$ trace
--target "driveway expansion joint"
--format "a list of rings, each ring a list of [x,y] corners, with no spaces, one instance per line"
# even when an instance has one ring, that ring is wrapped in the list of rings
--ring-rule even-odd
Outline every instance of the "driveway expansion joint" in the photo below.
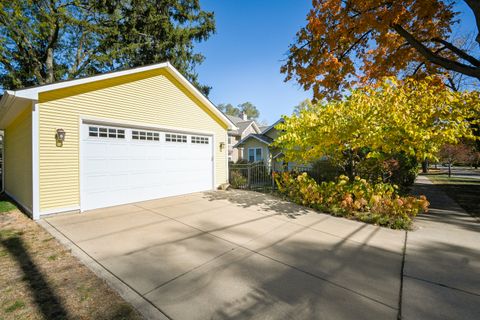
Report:
[[[394,310],[398,310],[398,306],[392,306],[386,303],[362,293],[330,280],[326,278],[294,266],[264,254],[259,251],[251,249],[243,245],[234,242],[216,235],[212,234],[215,230],[206,231],[194,226],[188,224],[179,220],[164,215],[160,213],[156,213],[162,216],[166,217],[184,225],[195,229],[201,232],[212,236],[235,245],[239,248],[244,249],[254,254],[257,254],[272,261],[274,261],[280,264],[293,269],[302,273],[309,276],[328,283],[332,285],[377,303]],[[263,216],[261,219],[272,217],[277,214]],[[144,210],[151,211],[150,209],[139,206]],[[269,232],[267,232],[257,237],[258,238],[262,237]],[[302,226],[309,230],[310,227],[306,226]],[[236,226],[234,224],[228,228]],[[181,278],[183,276],[180,276],[175,279]],[[347,241],[352,241],[347,239],[343,239]],[[319,230],[311,229],[320,232]],[[263,251],[266,248],[262,248]],[[289,223],[288,221],[285,223]]]
[[[127,283],[110,270],[104,265],[84,250],[65,234],[56,227],[50,223],[47,219],[42,219],[49,227],[53,229],[59,234],[67,240],[69,245],[75,248],[81,252],[85,255],[104,270],[110,275],[127,287],[136,294],[137,294],[140,299],[142,299],[168,319],[173,320],[168,314],[150,300],[144,296],[134,288]]]
[[[400,282],[399,295],[398,302],[399,300],[398,307],[398,314],[397,319],[400,320],[402,319],[402,310],[403,294],[404,276],[405,276],[404,272],[405,268],[406,255],[408,236],[408,231],[405,231],[404,243],[403,247],[402,258],[400,274]]]
[[[407,275],[409,274],[406,274],[403,276],[411,279],[428,283],[434,285],[453,290],[461,292],[467,294],[475,296],[480,297],[480,294],[466,290],[451,286],[450,286],[446,284],[418,277]]]
[[[230,253],[235,250],[239,248],[237,247],[233,247],[207,261],[176,276],[170,279],[148,291],[141,295],[145,296],[154,291],[190,273],[220,258],[225,255]]]

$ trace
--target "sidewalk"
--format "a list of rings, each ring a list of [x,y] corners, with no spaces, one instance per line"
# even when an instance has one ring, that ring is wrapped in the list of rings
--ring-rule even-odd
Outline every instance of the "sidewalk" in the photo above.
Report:
[[[403,319],[477,319],[480,314],[480,223],[468,214],[454,201],[450,198],[437,186],[433,185],[426,176],[418,176],[413,193],[426,195],[431,204],[430,213],[418,216],[415,223],[416,230],[408,232],[403,280],[402,306],[401,310]]]

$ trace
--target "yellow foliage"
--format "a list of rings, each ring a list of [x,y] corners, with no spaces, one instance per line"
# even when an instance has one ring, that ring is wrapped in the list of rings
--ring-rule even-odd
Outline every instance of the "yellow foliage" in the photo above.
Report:
[[[287,161],[308,163],[324,156],[337,157],[341,158],[343,152],[348,149],[353,151],[366,147],[370,148],[370,157],[375,157],[382,153],[390,153],[403,152],[420,160],[426,158],[435,159],[441,146],[447,143],[456,143],[462,139],[475,139],[471,128],[472,124],[479,123],[480,105],[480,92],[454,92],[441,85],[436,78],[427,78],[421,81],[411,79],[400,81],[394,78],[387,78],[376,86],[363,87],[353,91],[350,96],[342,100],[317,103],[302,111],[297,115],[286,117],[284,123],[277,124],[277,129],[284,133],[275,141],[275,145],[283,150]]]

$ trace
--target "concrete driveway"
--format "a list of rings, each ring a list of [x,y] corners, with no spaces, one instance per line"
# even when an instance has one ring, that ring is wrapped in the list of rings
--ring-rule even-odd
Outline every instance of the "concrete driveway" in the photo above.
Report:
[[[386,229],[313,212],[273,197],[246,191],[220,191],[209,193],[200,193],[139,203],[75,214],[49,217],[43,220],[43,225],[88,258],[92,269],[120,283],[126,288],[118,291],[150,318],[195,319],[396,319],[398,314],[405,232]],[[159,313],[147,312],[148,307]]]

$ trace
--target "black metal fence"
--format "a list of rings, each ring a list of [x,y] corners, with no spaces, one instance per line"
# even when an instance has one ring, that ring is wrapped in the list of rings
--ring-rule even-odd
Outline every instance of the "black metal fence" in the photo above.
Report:
[[[273,171],[286,171],[302,173],[307,172],[309,176],[318,182],[324,180],[320,169],[309,166],[288,166],[281,168],[274,168],[262,162],[257,163],[235,164],[229,164],[229,183],[233,188],[255,190],[274,190],[276,186],[273,176]]]
[[[239,164],[229,164],[229,183],[233,188],[242,189],[258,190],[261,189],[274,189],[275,185],[272,172],[273,172],[272,168],[262,162],[257,163]]]

